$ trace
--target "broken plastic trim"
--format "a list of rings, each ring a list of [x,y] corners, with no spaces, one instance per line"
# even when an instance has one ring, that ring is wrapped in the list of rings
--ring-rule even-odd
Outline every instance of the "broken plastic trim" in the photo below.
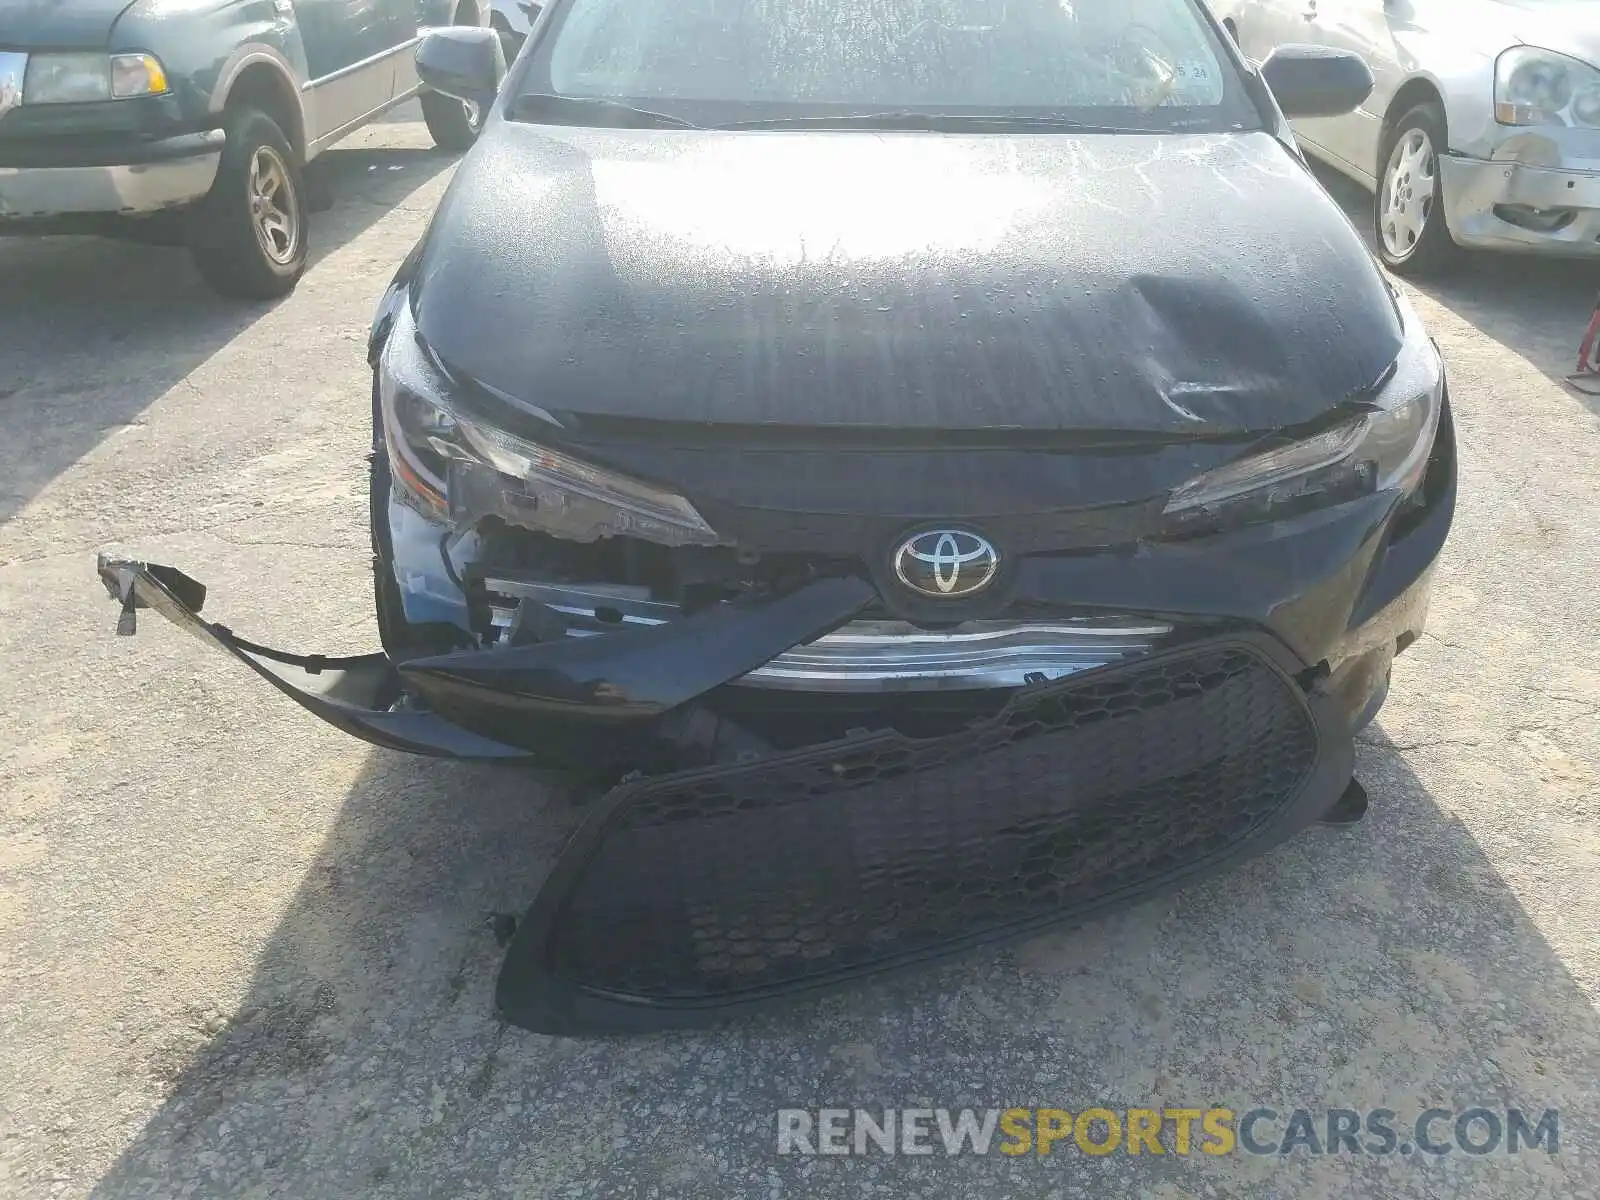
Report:
[[[287,654],[240,639],[222,624],[205,621],[198,615],[206,596],[206,587],[172,567],[115,558],[102,554],[97,561],[99,575],[113,598],[122,603],[116,632],[125,637],[137,633],[137,610],[145,607],[240,661],[282,693],[328,723],[371,744],[425,756],[471,759],[532,760],[530,752],[479,736],[425,710],[396,707],[402,698],[401,680],[387,656],[381,653],[346,657]],[[269,662],[297,667],[316,680],[318,687],[302,686],[283,677]]]
[[[656,717],[849,620],[877,595],[869,582],[854,578],[824,578],[774,597],[725,603],[666,626],[633,630],[606,637],[486,651],[463,651],[394,664],[384,653],[340,658],[289,654],[240,639],[225,626],[199,618],[207,589],[175,568],[100,555],[97,570],[111,595],[122,603],[118,634],[136,633],[136,609],[148,608],[239,660],[307,710],[356,737],[376,745],[436,757],[533,760],[531,752],[464,729],[434,711],[410,705],[408,690],[433,701],[455,702],[522,721],[561,715],[588,719]],[[318,680],[316,689],[288,680],[269,662],[299,668]]]
[[[1250,633],[1217,638],[1019,691],[1000,713],[948,737],[920,741],[892,731],[848,738],[754,761],[636,779],[614,789],[596,804],[573,835],[516,931],[496,984],[496,1006],[507,1021],[535,1032],[563,1036],[609,1035],[703,1026],[738,1014],[816,994],[863,978],[908,969],[983,945],[1007,943],[1053,925],[1076,924],[1229,869],[1328,816],[1347,817],[1340,804],[1352,776],[1353,740],[1328,691],[1302,688],[1292,674],[1301,666],[1281,644],[1267,635]],[[878,958],[780,983],[696,996],[643,995],[567,976],[555,950],[571,905],[609,842],[638,836],[637,821],[656,819],[675,795],[772,796],[780,808],[798,776],[825,780],[825,802],[848,793],[852,811],[872,806],[886,790],[922,787],[941,793],[943,802],[986,808],[990,797],[949,790],[950,763],[967,766],[996,754],[1008,726],[1025,725],[1080,690],[1115,687],[1201,653],[1225,650],[1243,655],[1276,678],[1284,702],[1314,747],[1303,776],[1266,818],[1221,846],[1171,863],[1140,882],[1117,886],[1056,908],[902,950],[887,950]],[[871,758],[902,763],[876,780],[859,780],[839,765]],[[1175,745],[1206,744],[1196,725],[1175,727]],[[850,845],[861,869],[885,869],[871,851]],[[1025,836],[1032,827],[1027,822],[995,830],[995,837]],[[664,895],[660,920],[682,919]],[[799,852],[780,836],[774,854]],[[1072,755],[1065,755],[1061,769],[1071,770]],[[928,832],[907,830],[906,838]]]
[[[1290,703],[1313,730],[1316,749],[1306,774],[1268,820],[1229,845],[1162,870],[1157,876],[997,928],[893,954],[860,969],[833,971],[792,985],[673,1003],[597,990],[552,971],[547,957],[557,922],[600,848],[643,806],[668,793],[743,774],[759,787],[797,771],[830,770],[838,758],[904,753],[910,773],[937,780],[952,757],[986,756],[999,726],[1081,688],[1099,688],[1161,667],[1162,663],[1205,647],[1188,646],[1020,691],[1000,715],[945,738],[916,741],[888,730],[729,766],[684,771],[623,784],[598,803],[565,849],[510,946],[497,986],[497,1006],[511,1022],[545,1032],[569,1034],[635,1031],[704,1023],[729,1013],[947,955],[976,945],[1020,936],[1049,924],[1079,921],[1224,869],[1321,818],[1349,816],[1336,805],[1350,778],[1352,745],[1345,723],[1324,688],[1302,689],[1292,677],[1299,664],[1282,644],[1264,634],[1236,634],[1207,644],[1246,653],[1277,676]],[[415,753],[446,757],[527,760],[535,756],[462,729],[433,712],[405,709],[399,670],[382,654],[339,657],[289,654],[253,644],[198,616],[207,596],[204,586],[173,568],[101,555],[97,570],[120,609],[118,633],[135,634],[138,608],[148,608],[236,658],[308,710],[370,743]],[[659,671],[677,670],[698,653],[733,676],[766,634],[776,637],[781,624],[797,642],[817,631],[797,628],[801,614],[823,623],[844,621],[874,593],[862,580],[826,579],[739,611],[726,604],[691,637],[678,636],[686,622],[640,632],[645,655],[636,661]],[[323,685],[318,691],[287,682],[269,663],[298,667]],[[853,803],[871,799],[857,781],[831,770],[840,791],[855,789]],[[501,658],[505,651],[441,656],[440,662]],[[621,636],[549,647],[616,645]],[[524,668],[535,671],[538,647],[527,647]],[[711,677],[703,664],[689,686]]]
[[[1055,678],[1148,652],[1174,632],[1171,624],[1130,616],[1050,618],[1029,621],[977,620],[942,629],[925,629],[897,619],[857,618],[808,643],[789,649],[731,683],[735,686],[817,693],[877,694],[1021,687],[1034,675]],[[648,588],[605,583],[573,584],[485,575],[481,582],[501,644],[516,642],[515,631],[530,612],[543,614],[553,638],[612,637],[624,629],[659,626],[683,617],[680,605],[645,598]]]
[[[628,628],[602,637],[553,641],[486,651],[462,652],[405,661],[399,669],[408,687],[433,702],[514,705],[528,712],[626,718],[652,718],[757,668],[795,646],[832,631],[859,612],[878,595],[870,583],[855,577],[820,578],[779,596],[730,600],[661,626]]]

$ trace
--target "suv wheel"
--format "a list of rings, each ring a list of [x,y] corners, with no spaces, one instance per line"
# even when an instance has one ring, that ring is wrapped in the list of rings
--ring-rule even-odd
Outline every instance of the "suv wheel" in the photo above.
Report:
[[[246,299],[271,299],[291,292],[305,270],[307,213],[304,186],[297,158],[282,130],[268,115],[253,109],[241,108],[230,113],[226,122],[227,138],[212,191],[190,212],[189,241],[193,262],[210,286],[222,295]]]
[[[1398,274],[1419,275],[1437,273],[1447,268],[1460,254],[1445,223],[1440,156],[1446,145],[1445,113],[1437,103],[1427,102],[1412,109],[1397,121],[1382,144],[1379,181],[1374,203],[1374,227],[1378,254],[1385,265]]]

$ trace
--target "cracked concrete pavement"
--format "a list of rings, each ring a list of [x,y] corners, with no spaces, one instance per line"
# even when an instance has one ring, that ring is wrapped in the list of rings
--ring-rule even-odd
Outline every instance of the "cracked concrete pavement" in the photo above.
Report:
[[[362,747],[265,692],[247,673],[154,619],[137,639],[117,639],[92,556],[108,547],[180,564],[208,583],[217,617],[259,640],[335,652],[373,647],[364,504],[368,387],[361,346],[374,302],[446,184],[450,167],[404,112],[329,156],[338,204],[315,224],[316,262],[295,297],[273,307],[234,308],[207,295],[180,252],[96,242],[0,242],[0,913],[0,1197],[122,1197],[1295,1196],[1600,1197],[1600,782],[1598,405],[1560,387],[1595,288],[1593,268],[1498,259],[1416,296],[1450,364],[1463,470],[1459,521],[1436,585],[1430,633],[1401,660],[1389,705],[1357,749],[1373,812],[1353,830],[1318,830],[1228,876],[1093,925],[711,1031],[614,1041],[550,1040],[496,1024],[489,994],[500,955],[488,918],[526,905],[574,817],[558,783],[535,774],[417,761]],[[776,1108],[1091,1104],[1207,1107],[1560,1108],[1561,1152],[1473,1157],[1152,1157],[778,1158]]]

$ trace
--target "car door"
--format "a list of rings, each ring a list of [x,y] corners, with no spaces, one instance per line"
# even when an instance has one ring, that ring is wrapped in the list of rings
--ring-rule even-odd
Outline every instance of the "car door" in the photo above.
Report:
[[[309,149],[313,154],[389,102],[393,95],[400,28],[394,17],[397,4],[410,11],[406,0],[292,0],[307,57],[309,78],[305,91]]]
[[[1358,176],[1372,182],[1376,173],[1383,114],[1406,76],[1405,56],[1395,30],[1411,26],[1412,0],[1305,0],[1309,7],[1309,41],[1354,52],[1364,59],[1374,75],[1375,89],[1367,101],[1353,113],[1337,117],[1295,121],[1295,135],[1313,149]]]

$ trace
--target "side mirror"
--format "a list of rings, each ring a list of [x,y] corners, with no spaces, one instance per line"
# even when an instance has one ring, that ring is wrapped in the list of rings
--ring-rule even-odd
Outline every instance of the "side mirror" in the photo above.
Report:
[[[1284,115],[1290,119],[1340,116],[1353,112],[1367,100],[1376,85],[1371,71],[1361,57],[1351,52],[1313,45],[1289,44],[1276,48],[1261,66],[1260,71]]]
[[[492,28],[460,26],[431,29],[424,34],[415,52],[418,76],[422,83],[433,90],[476,105],[486,111],[494,100],[506,71],[505,55],[499,35]]]
[[[542,10],[543,5],[542,0],[517,0],[518,6],[530,21],[536,19]]]

